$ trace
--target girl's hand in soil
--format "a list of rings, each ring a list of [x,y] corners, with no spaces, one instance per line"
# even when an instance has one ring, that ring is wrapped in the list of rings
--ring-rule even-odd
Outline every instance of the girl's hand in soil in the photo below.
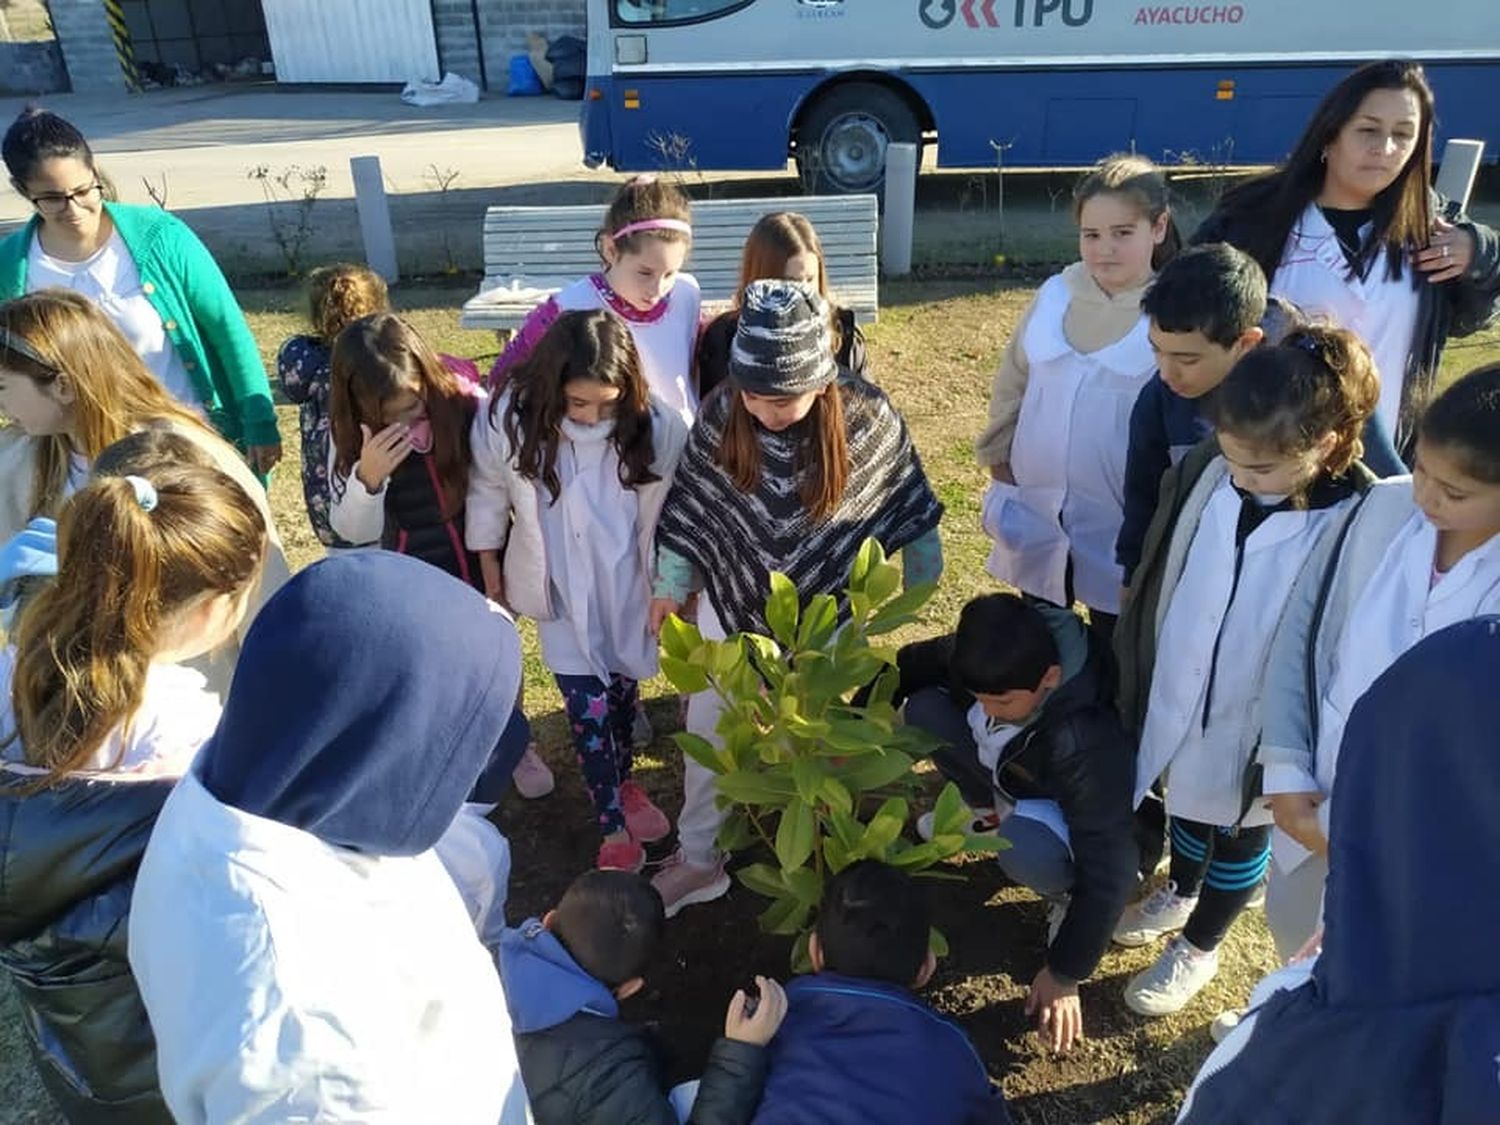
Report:
[[[363,440],[355,475],[370,494],[375,494],[379,490],[396,467],[400,465],[413,450],[409,436],[409,427],[404,423],[395,423],[374,434],[364,423],[360,427]]]
[[[675,613],[680,613],[682,607],[681,603],[670,598],[655,597],[650,601],[648,624],[649,633],[654,636],[659,636],[662,627],[667,617]]]
[[[744,990],[737,990],[730,1002],[725,1020],[725,1038],[763,1047],[769,1043],[782,1023],[787,1007],[786,994],[777,981],[756,975],[755,982],[759,992],[759,999],[752,1012],[747,1014],[748,999]]]
[[[1077,984],[1058,980],[1045,965],[1035,977],[1026,1001],[1025,1012],[1027,1016],[1038,1015],[1038,1034],[1053,1053],[1067,1053],[1083,1033],[1081,1010]]]

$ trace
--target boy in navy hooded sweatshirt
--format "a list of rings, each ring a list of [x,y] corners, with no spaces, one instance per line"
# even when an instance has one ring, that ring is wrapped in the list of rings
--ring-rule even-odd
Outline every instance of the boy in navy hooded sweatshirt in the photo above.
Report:
[[[1006,1105],[965,1033],[912,995],[931,978],[936,962],[929,948],[930,913],[917,887],[908,875],[876,860],[862,860],[840,871],[827,885],[808,950],[816,973],[793,980],[787,987],[788,1014],[770,1050],[770,1072],[755,1125],[871,1125],[878,1122],[920,1122],[925,1125],[1004,1125],[1010,1121]]]
[[[645,983],[641,974],[664,928],[664,907],[653,885],[636,874],[618,870],[594,870],[577,877],[554,910],[502,935],[499,961],[522,1073],[535,1125],[675,1125],[680,1120],[663,1087],[657,1052],[646,1030],[620,1021],[618,1003],[638,993]],[[759,1001],[750,1005],[743,990],[735,992],[726,1015],[725,1034],[712,1048],[688,1121],[694,1125],[735,1125],[749,1121],[759,1099],[766,1070],[766,1045],[781,1023],[787,999],[777,982],[758,977]]]

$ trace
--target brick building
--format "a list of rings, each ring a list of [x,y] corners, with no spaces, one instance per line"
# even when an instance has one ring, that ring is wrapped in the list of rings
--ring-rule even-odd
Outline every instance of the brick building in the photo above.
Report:
[[[112,18],[127,30],[132,57],[150,75],[179,71],[210,76],[232,66],[247,74],[247,60],[273,64],[278,80],[320,83],[398,83],[452,71],[503,93],[510,56],[526,49],[528,34],[539,33],[548,38],[585,34],[585,0],[356,0],[333,9],[319,0],[46,0],[66,81],[76,92],[124,90],[127,81],[119,58]],[[8,0],[39,7],[42,0]],[[0,42],[0,63],[8,45]]]

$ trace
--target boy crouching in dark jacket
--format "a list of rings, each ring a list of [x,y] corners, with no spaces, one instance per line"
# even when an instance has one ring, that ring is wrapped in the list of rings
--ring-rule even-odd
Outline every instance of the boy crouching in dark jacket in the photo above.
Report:
[[[898,656],[906,723],[926,730],[947,744],[933,755],[938,769],[958,786],[975,815],[972,831],[998,831],[1011,845],[996,856],[1006,876],[1038,893],[1050,905],[1046,962],[1032,982],[1026,1006],[1046,1044],[1055,1051],[1067,1051],[1084,1030],[1077,984],[1092,975],[1135,885],[1138,854],[1133,813],[1135,750],[1115,711],[1112,666],[1107,649],[1072,611],[1007,593],[972,599],[961,611],[956,633],[903,647]],[[930,813],[917,823],[919,834],[931,837]]]
[[[664,926],[663,904],[651,884],[637,875],[618,870],[594,870],[574,880],[555,909],[503,935],[498,959],[516,1040],[521,1073],[536,1125],[675,1125],[679,1120],[663,1087],[655,1048],[647,1032],[618,1019],[618,1002],[637,994],[645,983],[641,975]],[[785,995],[777,982],[758,977],[759,1005],[748,1006],[744,992],[735,992],[726,1015],[725,1036],[714,1043],[688,1121],[694,1125],[728,1125],[749,1122],[759,1100],[767,1066],[765,1045],[774,1036],[786,1009]]]
[[[816,972],[787,984],[788,1015],[770,1048],[770,1070],[755,1125],[871,1125],[882,1122],[920,1122],[924,1125],[975,1125],[1010,1122],[1005,1103],[963,1030],[912,995],[932,976],[936,963],[929,949],[930,913],[917,887],[907,874],[877,861],[864,860],[847,867],[828,882],[808,951]]]

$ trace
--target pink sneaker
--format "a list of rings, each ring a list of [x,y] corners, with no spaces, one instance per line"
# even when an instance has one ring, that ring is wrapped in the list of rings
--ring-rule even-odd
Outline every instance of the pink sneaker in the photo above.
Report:
[[[554,775],[538,753],[537,744],[533,742],[528,745],[513,771],[512,780],[516,790],[521,797],[532,800],[547,796],[553,791],[555,783]]]
[[[643,869],[645,862],[645,851],[637,841],[628,838],[623,840],[611,842],[607,841],[601,845],[597,858],[597,867],[602,870],[621,870],[637,874]]]
[[[689,864],[680,849],[665,862],[651,881],[662,898],[667,919],[673,917],[685,906],[709,902],[722,896],[730,889],[730,879],[724,869],[724,856],[720,857],[709,865]]]
[[[633,781],[625,781],[620,786],[619,794],[626,827],[633,839],[644,844],[658,841],[666,837],[672,829],[669,819],[649,798],[642,788]]]

